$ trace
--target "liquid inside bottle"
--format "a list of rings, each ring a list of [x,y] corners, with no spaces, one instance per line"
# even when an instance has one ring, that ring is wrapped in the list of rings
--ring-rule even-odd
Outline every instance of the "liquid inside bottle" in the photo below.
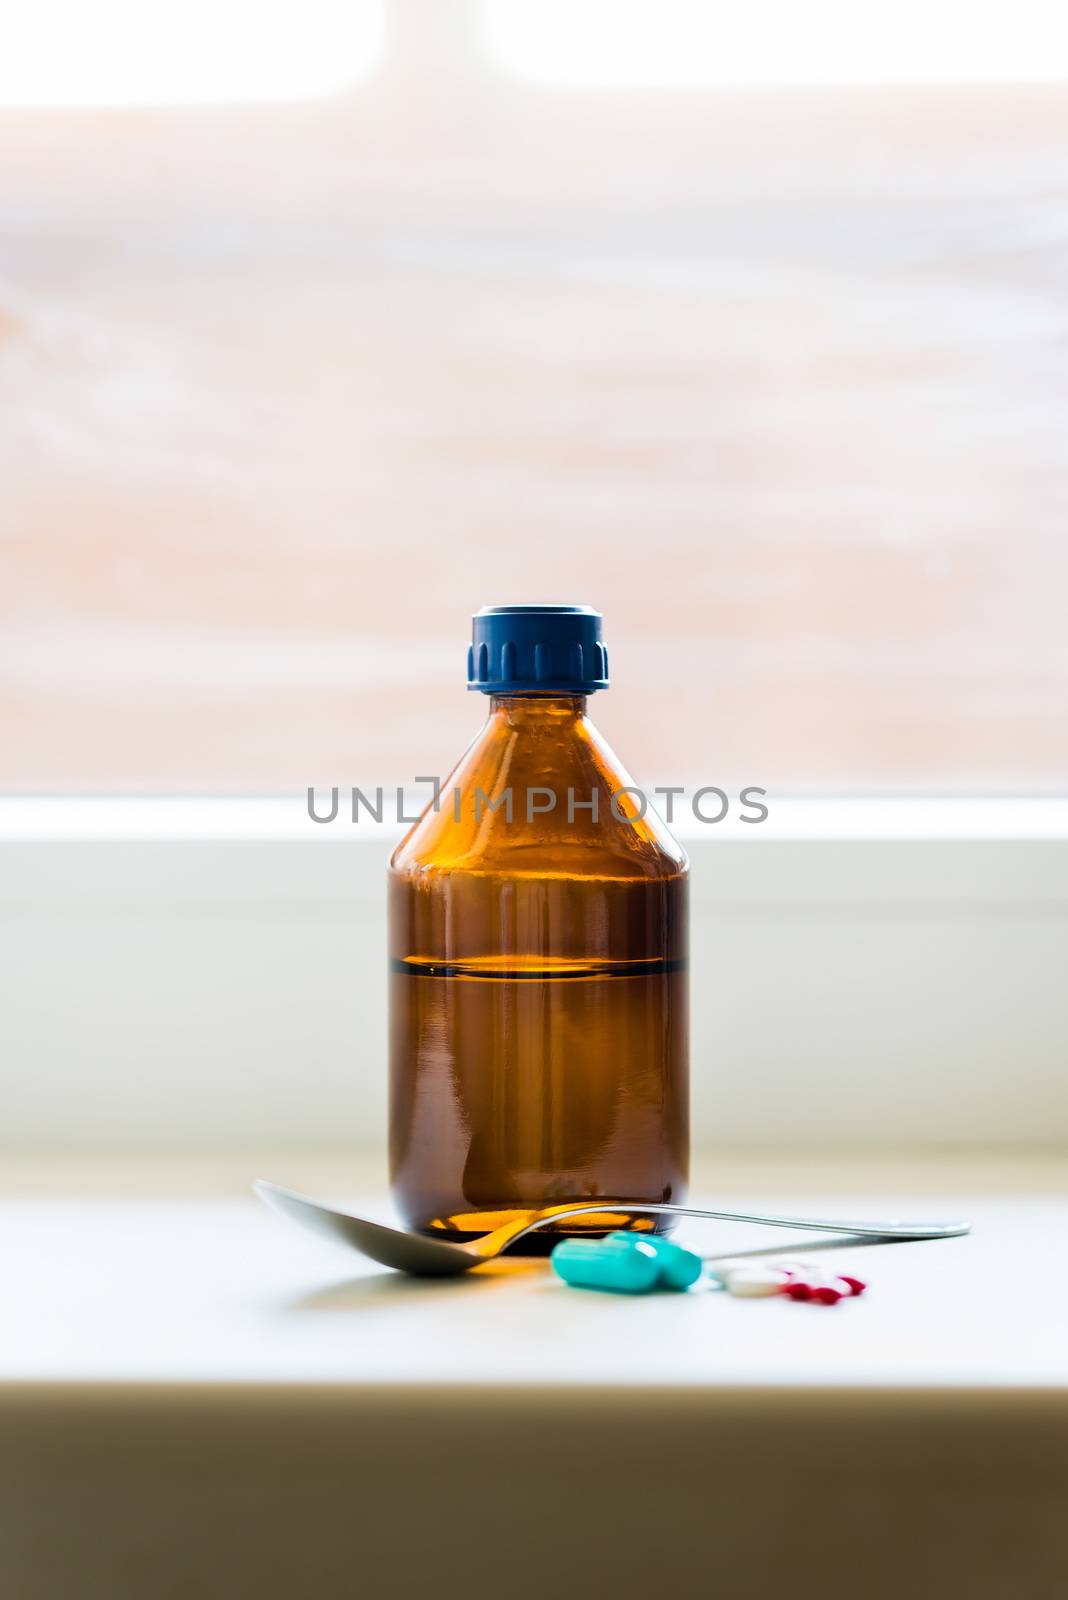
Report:
[[[620,1223],[611,1201],[683,1202],[688,1166],[687,860],[586,716],[586,693],[606,683],[606,671],[594,679],[600,618],[583,608],[507,608],[478,615],[496,653],[471,664],[476,685],[491,693],[489,719],[429,809],[392,856],[389,876],[391,1032],[390,1154],[394,1197],[407,1225],[454,1240],[468,1239],[540,1207],[606,1200],[606,1214],[560,1222],[554,1237],[607,1231]],[[523,1241],[529,1251],[540,1252],[556,1241],[547,1227]],[[522,672],[526,656],[549,642],[537,659],[543,677]]]

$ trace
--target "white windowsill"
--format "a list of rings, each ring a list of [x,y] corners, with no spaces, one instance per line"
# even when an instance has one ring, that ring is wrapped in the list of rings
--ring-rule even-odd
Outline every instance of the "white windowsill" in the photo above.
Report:
[[[814,1160],[807,1172],[771,1157],[707,1167],[702,1199],[854,1215],[961,1213],[975,1224],[971,1237],[882,1248],[732,1225],[687,1224],[686,1241],[706,1255],[781,1248],[868,1280],[869,1292],[829,1310],[700,1291],[624,1299],[565,1288],[544,1262],[486,1270],[460,1281],[407,1280],[273,1217],[247,1191],[259,1160],[233,1152],[213,1194],[195,1158],[142,1182],[110,1158],[79,1177],[29,1165],[0,1204],[8,1306],[0,1355],[0,1476],[17,1511],[0,1546],[0,1588],[6,1593],[144,1600],[145,1595],[251,1593],[265,1600],[308,1594],[500,1594],[536,1600],[589,1566],[590,1530],[620,1527],[620,1485],[643,1484],[659,1461],[677,1467],[665,1508],[638,1509],[598,1570],[619,1600],[657,1592],[697,1593],[707,1569],[758,1576],[746,1595],[779,1593],[782,1573],[816,1575],[803,1593],[885,1600],[904,1594],[1053,1596],[1063,1567],[1068,1358],[1062,1332],[1068,1307],[1063,1274],[1051,1269],[1068,1223],[1062,1164],[1007,1163],[994,1182],[983,1152],[955,1165],[896,1157],[879,1169]],[[301,1165],[277,1155],[267,1172],[377,1212],[382,1194],[378,1167]],[[472,1548],[471,1505],[492,1507]],[[551,1514],[532,1534],[527,1507],[535,1502]],[[989,1293],[1010,1260],[1013,1289]]]

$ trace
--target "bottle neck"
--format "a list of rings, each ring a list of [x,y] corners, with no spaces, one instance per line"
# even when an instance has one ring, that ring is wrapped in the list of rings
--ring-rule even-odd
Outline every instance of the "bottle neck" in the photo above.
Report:
[[[510,726],[518,728],[530,726],[560,726],[580,719],[585,715],[587,697],[583,695],[508,694],[490,696],[490,716],[500,716]]]

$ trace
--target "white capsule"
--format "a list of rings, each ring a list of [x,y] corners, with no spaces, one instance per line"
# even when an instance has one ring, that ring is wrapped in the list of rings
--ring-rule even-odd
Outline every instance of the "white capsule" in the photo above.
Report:
[[[749,1270],[752,1266],[752,1261],[743,1259],[725,1259],[705,1262],[705,1271],[707,1276],[725,1286],[732,1274],[738,1271]]]
[[[768,1267],[750,1267],[730,1272],[726,1285],[728,1291],[731,1295],[739,1297],[759,1297],[772,1296],[780,1293],[786,1283],[790,1281],[787,1273]]]

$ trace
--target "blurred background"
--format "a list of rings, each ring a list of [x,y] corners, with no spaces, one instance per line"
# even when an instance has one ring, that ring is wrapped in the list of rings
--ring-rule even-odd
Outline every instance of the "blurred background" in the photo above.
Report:
[[[388,782],[449,768],[480,719],[462,680],[469,612],[487,602],[579,600],[604,610],[616,692],[597,700],[598,723],[642,779],[759,784],[781,794],[1058,794],[1068,781],[1065,517],[1068,513],[1068,12],[1055,0],[984,6],[949,0],[860,6],[839,0],[611,0],[38,0],[0,6],[0,788],[15,794],[288,794],[311,783]]]

